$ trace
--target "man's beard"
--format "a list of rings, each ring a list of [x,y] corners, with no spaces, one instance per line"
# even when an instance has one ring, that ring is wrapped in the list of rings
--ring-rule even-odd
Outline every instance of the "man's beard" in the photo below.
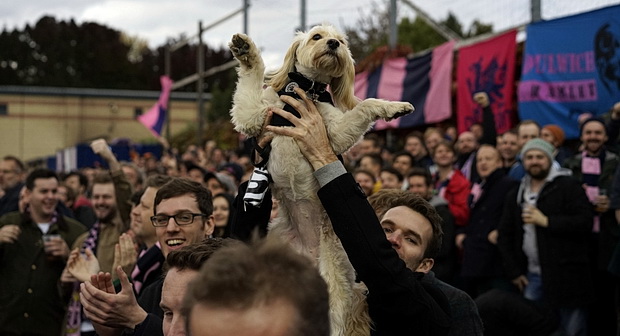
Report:
[[[600,141],[589,141],[585,146],[585,147],[588,152],[598,154],[602,148],[603,147],[603,143]]]
[[[550,170],[550,166],[549,168],[545,169],[540,166],[535,166],[537,167],[530,167],[527,171],[527,172],[533,179],[538,180],[542,180],[546,178],[549,174]]]
[[[111,223],[114,219],[118,210],[115,208],[112,209],[110,209],[110,210],[106,215],[101,218],[96,218],[102,223]]]

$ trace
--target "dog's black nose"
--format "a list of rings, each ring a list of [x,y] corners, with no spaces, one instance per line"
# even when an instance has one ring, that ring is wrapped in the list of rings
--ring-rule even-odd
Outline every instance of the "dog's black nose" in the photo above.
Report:
[[[327,43],[328,47],[333,50],[339,47],[340,43],[338,40],[334,39],[331,39],[327,41]]]

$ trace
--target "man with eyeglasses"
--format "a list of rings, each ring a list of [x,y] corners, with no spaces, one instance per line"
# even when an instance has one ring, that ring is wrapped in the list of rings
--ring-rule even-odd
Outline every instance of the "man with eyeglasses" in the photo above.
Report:
[[[123,287],[119,293],[107,290],[105,284],[94,284],[82,292],[81,298],[86,316],[93,321],[98,334],[102,336],[107,335],[119,335],[123,333],[133,335],[162,335],[162,322],[163,312],[160,307],[163,279],[156,282],[144,289],[138,302],[127,279],[127,275],[120,269],[116,270]],[[163,253],[166,258],[170,252],[178,250],[185,246],[196,244],[212,234],[214,227],[212,196],[208,190],[199,183],[186,179],[173,179],[158,190],[154,202],[154,215],[150,218],[155,230]],[[168,329],[165,334],[173,334]]]
[[[19,202],[19,194],[24,185],[25,171],[25,167],[21,160],[14,156],[5,156],[0,162],[0,189],[5,193],[0,199],[0,216],[10,212],[17,211],[19,210],[18,204]]]

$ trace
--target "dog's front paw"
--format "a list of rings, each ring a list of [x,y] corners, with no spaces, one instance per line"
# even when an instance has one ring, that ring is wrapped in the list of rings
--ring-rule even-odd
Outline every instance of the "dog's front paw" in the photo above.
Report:
[[[386,108],[386,114],[383,118],[387,121],[389,121],[408,114],[413,112],[414,108],[412,104],[404,102],[390,102],[388,108]]]
[[[248,36],[244,34],[239,33],[234,35],[228,45],[234,57],[243,65],[251,69],[255,62],[258,55],[256,47],[253,41]]]

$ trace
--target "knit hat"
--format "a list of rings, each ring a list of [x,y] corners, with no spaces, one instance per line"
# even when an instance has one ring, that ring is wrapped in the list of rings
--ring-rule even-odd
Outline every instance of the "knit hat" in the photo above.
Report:
[[[543,127],[543,130],[547,130],[553,134],[553,136],[558,143],[558,147],[562,145],[565,139],[565,133],[559,126],[551,124]]]
[[[522,158],[529,150],[537,149],[541,151],[548,157],[551,162],[554,160],[553,153],[555,149],[553,145],[546,141],[540,138],[536,138],[528,141],[523,147],[521,153]]]

